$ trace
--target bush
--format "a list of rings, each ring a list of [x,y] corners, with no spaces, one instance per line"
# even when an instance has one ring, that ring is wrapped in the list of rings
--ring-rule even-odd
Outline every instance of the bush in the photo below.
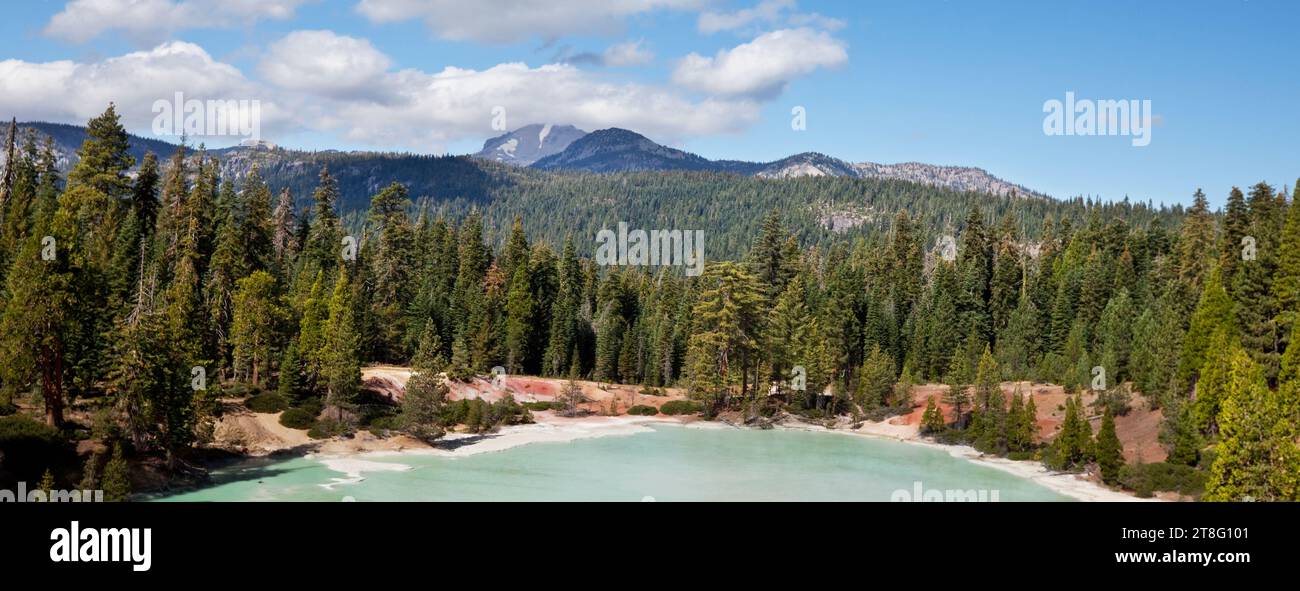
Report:
[[[1126,465],[1120,469],[1119,483],[1126,488],[1135,491],[1139,496],[1148,497],[1155,491],[1168,491],[1190,496],[1198,496],[1204,492],[1207,473],[1189,466],[1162,462],[1160,463]]]
[[[660,412],[655,407],[648,405],[635,405],[626,410],[627,414],[641,416],[653,416],[658,414]]]
[[[559,410],[564,407],[561,403],[553,401],[541,401],[537,402],[526,402],[521,404],[530,411],[544,411]]]
[[[17,407],[8,399],[0,400],[0,417],[14,415],[17,411]]]
[[[295,405],[297,407],[309,413],[314,417],[319,416],[324,408],[323,400],[319,397],[309,397]]]
[[[331,418],[317,420],[308,433],[309,437],[316,439],[325,439],[340,436],[351,434],[351,429],[347,423]]]
[[[286,409],[279,418],[280,424],[286,427],[294,429],[310,429],[314,424],[317,416],[308,410],[300,407]]]
[[[645,386],[640,390],[640,394],[644,396],[654,396],[659,397],[666,396],[666,392],[662,388],[658,388],[649,386]]]
[[[254,412],[261,413],[274,413],[282,411],[288,408],[288,401],[283,397],[278,394],[269,393],[255,395],[249,398],[245,401],[245,405]]]
[[[236,398],[244,398],[260,396],[263,393],[260,387],[238,382],[231,382],[222,384],[215,388],[217,395],[221,397]]]
[[[385,416],[377,417],[368,424],[367,428],[371,433],[377,437],[384,437],[388,436],[390,431],[401,431],[405,426],[405,421],[402,415],[395,414]]]
[[[75,453],[66,445],[67,441],[60,431],[23,414],[16,414],[0,418],[0,465],[18,480],[25,480],[31,483],[35,483],[48,468],[76,461]]]
[[[663,414],[672,416],[681,415],[690,415],[702,413],[704,409],[703,404],[697,401],[685,400],[674,400],[664,403],[659,410]]]

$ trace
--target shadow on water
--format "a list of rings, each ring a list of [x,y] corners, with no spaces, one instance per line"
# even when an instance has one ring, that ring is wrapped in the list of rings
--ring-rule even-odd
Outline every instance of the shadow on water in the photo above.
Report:
[[[448,440],[438,440],[435,444],[435,448],[452,451],[462,447],[493,439],[500,436],[496,433],[490,433],[488,434],[480,434],[467,437]]]

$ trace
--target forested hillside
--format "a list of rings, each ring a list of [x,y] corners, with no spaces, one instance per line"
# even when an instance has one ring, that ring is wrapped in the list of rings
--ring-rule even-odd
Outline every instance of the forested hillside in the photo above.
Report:
[[[417,206],[407,185],[369,186],[329,154],[284,170],[272,159],[248,165],[248,174],[224,177],[216,159],[181,152],[136,164],[112,108],[91,122],[76,165],[63,179],[48,152],[10,138],[8,171],[0,188],[0,351],[0,407],[42,408],[49,438],[96,438],[126,457],[159,457],[174,465],[209,436],[215,398],[239,391],[261,392],[265,403],[292,407],[322,435],[345,433],[368,424],[359,368],[373,361],[415,365],[418,374],[384,424],[432,439],[462,419],[448,413],[440,372],[457,381],[501,367],[510,372],[686,388],[708,417],[731,412],[756,421],[783,412],[809,417],[881,418],[910,407],[912,384],[945,382],[951,415],[927,411],[926,429],[942,439],[972,443],[988,454],[1038,458],[1061,470],[1098,466],[1108,483],[1122,479],[1112,420],[1137,395],[1166,410],[1170,460],[1159,469],[1204,481],[1206,499],[1297,499],[1300,495],[1299,422],[1300,346],[1289,346],[1300,329],[1300,206],[1264,182],[1231,194],[1224,214],[1212,214],[1200,192],[1187,213],[1130,205],[989,197],[900,182],[841,178],[753,179],[713,173],[556,175],[478,167],[459,159],[410,159],[411,170],[464,183],[463,200]],[[595,230],[620,221],[644,228],[705,229],[708,264],[702,277],[686,277],[678,268],[600,267],[589,257]],[[993,396],[999,381],[1030,379],[1104,391],[1095,409],[1069,403],[1062,432],[1048,443],[1035,437],[1022,397]],[[351,226],[339,218],[344,200],[370,204]],[[82,474],[119,469],[96,455]],[[36,431],[27,419],[7,417],[3,429]],[[954,237],[955,253],[935,246],[945,232]],[[1084,416],[1106,416],[1095,437]],[[497,409],[492,420],[509,421],[516,411]],[[489,193],[471,194],[480,181],[493,186]],[[65,421],[70,407],[89,420]],[[294,206],[310,190],[309,210]]]

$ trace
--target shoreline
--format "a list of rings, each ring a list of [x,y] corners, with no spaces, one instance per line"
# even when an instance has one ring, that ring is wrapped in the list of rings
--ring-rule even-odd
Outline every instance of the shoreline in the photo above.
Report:
[[[749,427],[700,420],[693,417],[596,416],[566,418],[547,413],[537,413],[535,424],[507,426],[496,433],[479,435],[475,434],[451,433],[433,446],[402,436],[379,439],[367,435],[360,439],[323,441],[304,450],[303,456],[315,459],[343,475],[329,486],[355,481],[368,463],[367,458],[390,457],[413,454],[456,458],[501,451],[537,443],[564,443],[591,438],[634,435],[651,431],[654,424],[711,429],[745,429]],[[1052,472],[1037,461],[1020,461],[997,457],[988,457],[968,446],[945,445],[922,439],[912,427],[880,422],[867,422],[857,429],[834,429],[790,419],[777,423],[774,428],[888,440],[931,448],[976,465],[985,466],[1037,484],[1054,492],[1078,501],[1107,502],[1160,502],[1159,498],[1145,499],[1111,489],[1072,473]]]

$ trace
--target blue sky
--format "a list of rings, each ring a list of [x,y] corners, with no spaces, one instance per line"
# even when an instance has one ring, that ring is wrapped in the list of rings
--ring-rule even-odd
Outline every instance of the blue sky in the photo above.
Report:
[[[257,99],[263,106],[263,138],[291,147],[373,149],[468,153],[493,134],[491,108],[504,107],[509,129],[535,122],[574,123],[587,130],[618,125],[711,158],[770,160],[810,149],[853,161],[929,163],[976,166],[1048,194],[1187,203],[1198,186],[1219,206],[1230,188],[1265,181],[1290,187],[1300,175],[1300,36],[1295,34],[1300,5],[1291,1],[1059,2],[901,0],[888,2],[673,0],[428,1],[390,0],[81,0],[22,3],[5,9],[11,17],[0,24],[0,115],[80,123],[113,99],[132,131],[151,136],[152,103],[179,90],[196,99]],[[1043,132],[1043,104],[1070,91],[1080,98],[1151,100],[1155,120],[1148,147],[1133,147],[1128,137],[1047,136]],[[797,105],[807,109],[807,130],[792,131],[790,111]],[[213,146],[231,143],[230,138],[207,138]]]

